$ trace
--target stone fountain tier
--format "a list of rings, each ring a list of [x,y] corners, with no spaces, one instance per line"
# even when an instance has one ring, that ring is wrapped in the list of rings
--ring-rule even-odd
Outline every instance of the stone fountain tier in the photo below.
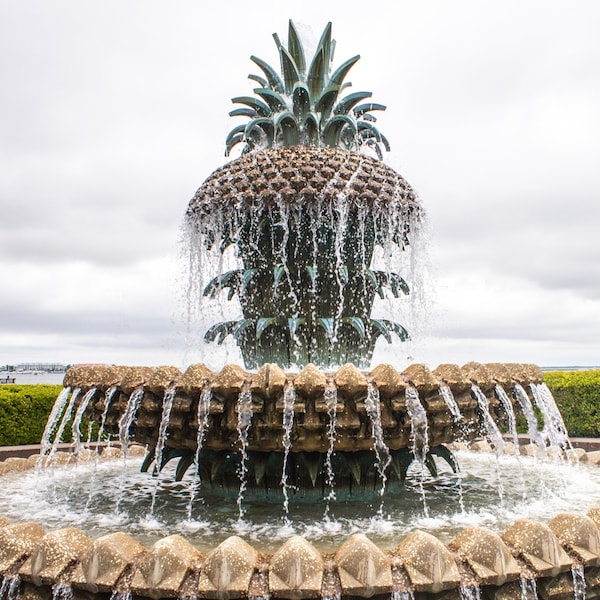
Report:
[[[217,374],[200,364],[192,365],[183,373],[175,367],[73,367],[65,374],[64,385],[81,391],[81,399],[88,392],[87,417],[99,422],[105,419],[104,430],[116,434],[133,392],[143,390],[143,396],[137,408],[137,417],[129,432],[130,439],[152,447],[156,446],[159,427],[164,416],[164,400],[169,392],[173,395],[168,421],[167,449],[195,449],[197,444],[199,405],[205,401],[208,413],[202,445],[203,450],[223,451],[240,448],[239,424],[240,395],[245,393],[250,402],[252,416],[247,438],[247,451],[278,453],[283,452],[284,411],[293,410],[293,422],[289,436],[292,453],[326,453],[330,445],[328,427],[335,408],[335,452],[373,451],[373,416],[368,413],[368,399],[374,400],[379,416],[385,444],[391,451],[410,447],[414,441],[411,432],[411,417],[407,408],[407,389],[417,390],[419,401],[427,416],[428,446],[434,447],[460,439],[471,439],[482,434],[482,414],[472,390],[477,385],[488,399],[490,413],[500,424],[507,419],[496,393],[496,386],[502,386],[509,395],[517,383],[527,390],[528,384],[543,382],[541,370],[534,365],[469,363],[462,367],[445,363],[432,370],[421,364],[413,364],[400,373],[390,365],[380,364],[366,375],[349,363],[333,373],[326,373],[309,364],[297,374],[286,373],[276,365],[268,364],[252,374],[235,365],[227,365]],[[441,392],[443,385],[450,389],[462,416],[460,420],[453,416]],[[285,407],[286,390],[293,390],[292,406]],[[110,406],[105,402],[112,391]]]
[[[428,598],[486,597],[507,600],[529,598],[526,590],[536,590],[544,600],[595,597],[600,593],[600,509],[594,508],[585,515],[564,513],[556,516],[547,524],[531,520],[518,520],[501,534],[479,527],[466,528],[447,546],[428,533],[416,530],[405,537],[392,549],[381,549],[363,534],[355,534],[329,554],[323,554],[303,537],[293,536],[271,554],[263,554],[239,537],[230,537],[208,552],[202,552],[178,534],[163,538],[146,548],[126,533],[117,532],[92,540],[76,528],[66,528],[48,532],[34,522],[10,523],[0,516],[0,576],[4,577],[2,590],[20,591],[20,598],[39,600],[50,598],[105,598],[112,592],[115,597],[182,598],[280,598],[297,600],[307,598],[407,597]]]

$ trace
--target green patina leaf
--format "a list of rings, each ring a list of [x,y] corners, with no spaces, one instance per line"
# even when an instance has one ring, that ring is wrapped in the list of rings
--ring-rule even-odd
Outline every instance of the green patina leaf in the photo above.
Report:
[[[348,267],[345,265],[340,265],[338,269],[339,276],[340,280],[343,284],[347,284],[349,280],[349,274]]]
[[[269,106],[256,98],[248,96],[243,96],[239,97],[232,98],[232,103],[244,104],[245,105],[256,111],[256,113],[262,117],[268,117],[272,115],[272,111]]]
[[[332,31],[332,23],[328,22],[322,34],[317,47],[317,52],[322,49],[325,62],[328,64],[331,62],[332,58],[333,48],[331,35]]]
[[[334,73],[329,79],[329,85],[342,85],[343,81],[350,70],[355,63],[360,59],[360,55],[356,55],[343,63]]]
[[[259,340],[266,329],[273,324],[276,323],[278,319],[274,317],[262,317],[257,320],[256,333],[256,340]]]
[[[376,110],[385,111],[387,106],[381,104],[371,103],[366,103],[355,107],[353,112],[357,118],[363,115],[368,112]]]
[[[278,285],[285,271],[285,266],[283,265],[279,265],[274,267],[273,271],[274,275],[274,281],[276,286]]]
[[[282,45],[279,48],[282,71],[284,77],[285,91],[288,95],[292,93],[295,84],[301,81],[301,77],[297,66],[293,58],[287,50]]]
[[[245,127],[244,134],[245,138],[250,138],[260,130],[266,137],[269,145],[273,144],[275,133],[274,127],[272,119],[260,117],[247,122]]]
[[[342,322],[350,324],[359,334],[361,340],[365,339],[366,335],[366,329],[362,318],[358,317],[346,317],[342,319]]]
[[[241,319],[236,322],[236,326],[232,332],[234,336],[237,340],[242,333],[250,326],[254,323],[252,319]]]
[[[288,49],[298,69],[299,73],[304,77],[306,70],[305,52],[299,35],[291,19],[290,18],[288,32]]]
[[[264,78],[254,74],[249,74],[247,78],[253,81],[254,81],[264,88],[268,87],[269,84],[267,80]]]
[[[315,287],[317,278],[318,276],[318,268],[315,266],[306,266],[305,268],[310,277],[312,286]]]
[[[372,92],[357,92],[344,97],[335,107],[333,113],[336,114],[347,114],[357,103],[366,98],[372,96]]]
[[[317,319],[317,323],[324,329],[328,338],[332,338],[334,331],[334,319],[330,317],[324,318],[326,317],[321,317]]]
[[[242,279],[243,288],[245,289],[248,285],[256,273],[258,271],[255,269],[248,269],[243,272]]]
[[[325,82],[326,62],[323,49],[321,47],[316,53],[310,65],[307,77],[307,82],[311,97],[315,98],[319,97],[325,86]]]
[[[356,126],[352,119],[345,115],[336,115],[329,120],[325,126],[322,133],[323,144],[330,147],[336,147],[339,143],[342,130],[346,127],[350,128],[354,135],[356,135]]]
[[[233,110],[229,112],[229,116],[233,117],[238,116],[243,116],[253,118],[258,117],[258,113],[254,110],[250,108],[239,108]]]
[[[288,318],[288,328],[290,333],[290,337],[293,339],[295,338],[297,329],[299,325],[303,324],[306,320],[303,318]]]
[[[203,339],[207,342],[212,342],[216,341],[218,345],[221,345],[226,337],[234,332],[235,329],[238,324],[238,321],[228,321],[224,322],[218,323],[209,328],[206,332]]]
[[[275,70],[263,60],[255,56],[251,56],[250,59],[262,70],[266,77],[270,88],[275,91],[280,93],[284,93],[284,87],[283,83],[281,79]]]
[[[370,322],[371,327],[375,329],[374,336],[376,339],[381,334],[390,345],[393,342],[387,325],[385,320],[375,319],[371,319]]]
[[[310,93],[307,86],[304,83],[300,82],[295,85],[292,93],[293,109],[294,115],[299,122],[303,122],[310,111],[311,107],[311,100]]]
[[[265,101],[269,107],[273,112],[278,112],[286,109],[287,107],[285,101],[280,94],[269,89],[263,88],[257,88],[252,91]]]
[[[292,113],[288,112],[280,113],[275,120],[275,130],[281,132],[283,145],[287,147],[297,145],[299,142],[299,134],[298,125]]]
[[[324,122],[330,115],[337,100],[340,90],[340,86],[336,85],[332,86],[330,85],[322,92],[317,101],[314,109],[317,113],[321,113],[321,122]]]

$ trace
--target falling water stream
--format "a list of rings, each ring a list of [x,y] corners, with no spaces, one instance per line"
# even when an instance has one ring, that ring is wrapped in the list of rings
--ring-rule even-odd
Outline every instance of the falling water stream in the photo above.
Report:
[[[292,444],[291,436],[294,419],[294,406],[296,398],[296,394],[295,390],[292,386],[288,386],[284,391],[283,424],[284,431],[283,440],[283,445],[284,453],[281,483],[284,500],[283,501],[283,508],[287,521],[287,516],[289,512],[289,502],[287,476],[287,469],[289,454]]]
[[[325,498],[326,503],[325,507],[324,518],[327,520],[329,516],[330,504],[336,499],[335,488],[335,475],[332,464],[332,459],[335,447],[337,419],[337,387],[329,387],[324,392],[324,397],[326,404],[328,419],[327,431],[328,447],[325,457],[325,464],[326,484],[329,490]]]
[[[369,383],[365,406],[367,414],[371,422],[373,445],[376,457],[376,467],[381,483],[379,495],[383,498],[386,489],[387,477],[385,472],[391,461],[390,451],[384,440],[383,430],[381,420],[381,412],[379,391],[373,383]],[[378,514],[381,515],[383,508],[383,500]]]
[[[210,405],[212,397],[212,389],[208,387],[202,391],[198,402],[197,415],[198,428],[196,440],[197,444],[194,461],[193,477],[190,486],[189,497],[189,501],[187,509],[187,520],[191,522],[194,503],[201,484],[200,473],[200,467],[201,453],[207,428],[209,423],[209,419]]]
[[[167,437],[167,432],[171,413],[176,392],[176,387],[170,384],[165,390],[163,397],[162,411],[158,434],[157,442],[155,450],[155,464],[156,478],[155,487],[152,495],[151,514],[154,516],[157,492],[160,485],[161,473],[163,462],[163,454]]]
[[[144,394],[144,389],[141,385],[133,391],[129,396],[126,408],[119,422],[119,438],[123,454],[127,459],[130,435],[130,429],[135,419],[139,405],[143,398]]]
[[[425,471],[424,467],[427,454],[429,449],[427,414],[420,401],[417,389],[409,385],[406,390],[406,408],[410,419],[411,427],[412,453],[420,464],[419,484],[419,489],[422,500],[423,512],[427,518],[429,515],[429,511],[427,497],[424,486]]]
[[[248,434],[252,419],[252,393],[243,389],[239,394],[237,407],[238,411],[238,416],[237,429],[239,438],[241,459],[238,473],[240,484],[237,501],[239,521],[242,521],[245,513],[244,500],[244,495],[247,484],[247,475],[248,469],[247,465],[248,455],[247,449],[248,441]]]

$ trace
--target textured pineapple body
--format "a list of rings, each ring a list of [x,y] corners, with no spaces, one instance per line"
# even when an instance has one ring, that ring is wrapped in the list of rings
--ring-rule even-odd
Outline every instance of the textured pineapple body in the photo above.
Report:
[[[361,366],[368,365],[377,338],[394,331],[404,338],[406,331],[399,325],[369,318],[375,295],[393,280],[404,283],[398,275],[371,270],[375,244],[405,248],[420,211],[414,192],[402,177],[385,164],[362,154],[333,148],[295,146],[269,149],[247,154],[215,171],[199,189],[188,208],[188,223],[200,235],[200,244],[218,254],[234,243],[244,268],[228,273],[218,273],[207,288],[206,294],[215,294],[226,287],[239,296],[244,319],[217,324],[209,330],[207,339],[221,341],[228,334],[235,335],[248,369],[270,361],[286,366],[313,363],[326,366],[351,362]]]

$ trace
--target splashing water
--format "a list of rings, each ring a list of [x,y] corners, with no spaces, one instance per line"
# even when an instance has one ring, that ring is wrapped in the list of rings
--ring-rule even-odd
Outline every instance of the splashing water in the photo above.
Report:
[[[459,593],[461,600],[481,600],[481,590],[479,585],[473,585],[467,586],[462,584],[459,588]]]
[[[451,389],[447,384],[442,384],[439,389],[439,391],[447,406],[453,418],[454,422],[458,422],[464,419],[460,411],[460,409],[455,399]]]
[[[519,445],[518,436],[516,425],[516,418],[511,400],[502,386],[496,383],[495,391],[505,412],[506,412],[508,420],[508,429],[516,449],[518,450]]]
[[[552,446],[566,450],[572,449],[572,448],[564,422],[552,395],[545,383],[540,384],[531,384],[530,387],[536,404],[542,413],[544,421],[544,426],[542,432],[542,437]]]
[[[283,429],[284,427],[283,442],[284,454],[281,481],[282,490],[284,498],[283,505],[283,509],[287,519],[289,511],[289,499],[288,494],[287,471],[288,458],[292,443],[291,436],[294,419],[294,406],[296,398],[296,394],[295,389],[291,386],[287,386],[284,391]]]
[[[98,389],[94,387],[87,391],[79,405],[72,423],[72,439],[75,445],[74,454],[78,455],[81,449],[81,438],[82,434],[80,428],[84,413],[90,401]]]
[[[237,428],[240,444],[240,448],[241,460],[238,473],[240,484],[237,503],[239,514],[239,520],[242,521],[245,513],[243,505],[243,499],[247,484],[246,478],[248,470],[247,464],[248,456],[247,448],[248,442],[248,434],[252,418],[252,394],[248,391],[241,391],[238,398],[238,419]]]
[[[324,392],[324,398],[326,403],[328,419],[327,433],[328,443],[328,447],[325,459],[326,481],[329,491],[325,499],[326,503],[324,517],[327,521],[330,508],[330,503],[336,500],[335,487],[335,476],[332,464],[332,458],[334,451],[336,437],[337,415],[337,387],[327,388]]]
[[[128,454],[130,433],[130,429],[135,419],[139,405],[144,395],[144,390],[143,386],[139,386],[129,396],[125,412],[123,414],[119,422],[119,437],[121,448],[126,461]]]
[[[70,419],[75,403],[82,391],[78,388],[74,390],[74,391],[64,412],[49,453],[48,455],[47,464],[51,463],[52,459],[56,452],[67,424]]]
[[[160,476],[163,464],[163,455],[166,442],[168,436],[167,432],[171,413],[176,392],[175,385],[171,385],[166,388],[164,393],[161,418],[155,452],[155,459],[156,481],[152,497],[151,514],[154,515],[157,491],[160,484]]]
[[[74,596],[72,586],[67,584],[60,583],[52,585],[52,600],[73,600]]]
[[[410,419],[411,429],[412,451],[413,454],[420,464],[419,489],[422,500],[423,510],[426,517],[430,516],[424,486],[424,466],[429,448],[428,429],[427,414],[420,401],[417,389],[409,385],[406,389],[406,408]]]
[[[118,389],[117,385],[113,385],[107,389],[105,393],[104,408],[101,418],[98,433],[98,442],[101,442],[105,427],[108,413],[110,407],[115,394]],[[96,448],[96,455],[98,456],[100,447],[99,444]]]
[[[21,581],[18,575],[12,576],[6,576],[2,579],[2,584],[0,587],[0,600],[16,600],[19,595],[19,590]]]
[[[529,578],[521,577],[520,580],[521,600],[538,600],[537,583],[535,578]]]
[[[538,446],[540,449],[545,447],[545,444],[538,430],[538,422],[533,409],[532,403],[523,387],[519,384],[516,384],[514,388],[517,400],[526,419],[528,427],[528,434],[532,443]]]
[[[197,433],[197,446],[194,461],[194,474],[193,479],[190,485],[190,498],[187,510],[187,518],[189,522],[192,518],[192,511],[197,491],[201,485],[200,470],[200,462],[201,452],[206,432],[209,422],[210,405],[212,398],[212,389],[208,387],[201,392],[198,404],[197,413],[198,430]]]
[[[43,457],[48,453],[52,445],[50,440],[68,400],[71,389],[70,387],[65,387],[60,392],[54,404],[45,427],[41,440],[41,448],[40,453]]]
[[[384,440],[383,430],[381,420],[381,416],[380,397],[378,388],[370,381],[368,388],[367,396],[365,400],[365,406],[367,414],[371,422],[373,443],[373,447],[376,457],[376,466],[381,482],[381,487],[378,494],[383,497],[386,487],[387,479],[386,470],[391,461],[390,451]],[[380,512],[382,511],[384,505],[381,505]]]
[[[571,569],[572,576],[573,582],[574,596],[574,600],[585,600],[586,594],[586,585],[583,567],[573,565]]]
[[[500,431],[497,425],[491,415],[489,409],[489,403],[487,398],[477,384],[472,384],[471,389],[477,401],[480,410],[483,416],[483,420],[485,429],[490,442],[495,451],[497,456],[503,454],[505,444]]]

